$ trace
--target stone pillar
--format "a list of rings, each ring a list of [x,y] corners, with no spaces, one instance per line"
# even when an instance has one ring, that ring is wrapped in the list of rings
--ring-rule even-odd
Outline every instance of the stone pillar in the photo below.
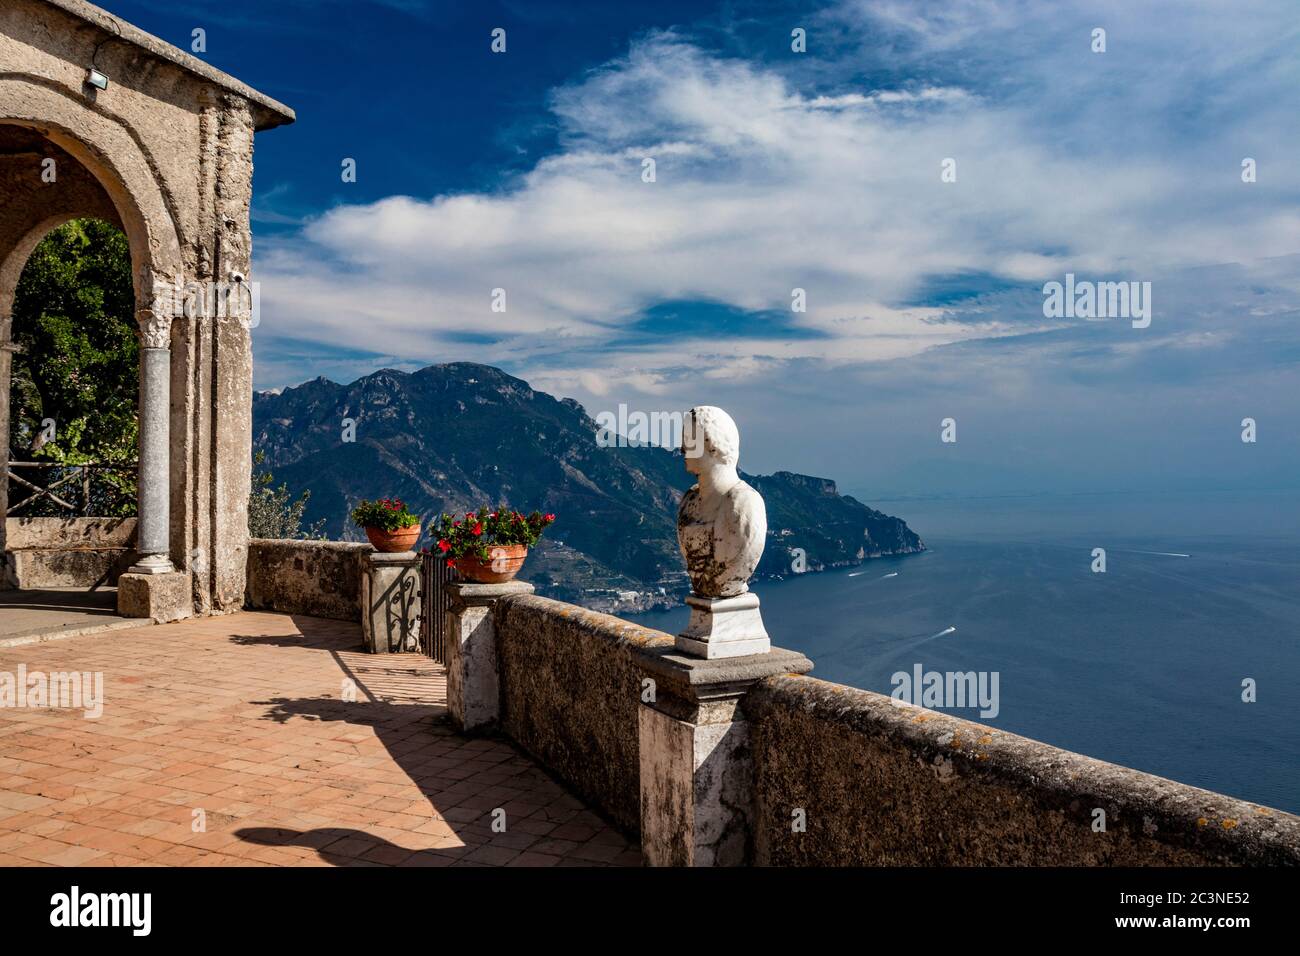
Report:
[[[418,646],[421,558],[414,552],[387,553],[372,552],[363,556],[362,563],[363,572],[360,583],[363,641],[365,650],[371,653],[387,653],[416,650]]]
[[[137,562],[129,569],[132,574],[161,574],[176,571],[170,559],[170,378],[171,371],[170,317],[146,310],[141,318],[139,426],[138,513]]]
[[[447,660],[447,691],[448,707],[454,725],[463,732],[489,730],[497,724],[500,714],[500,684],[495,631],[492,610],[497,600],[508,595],[533,593],[533,585],[524,582],[513,581],[501,584],[479,584],[468,582],[455,582],[444,585],[449,600],[444,622]]]
[[[653,681],[652,702],[642,702],[639,711],[641,842],[646,864],[654,866],[739,866],[753,862],[753,773],[748,724],[743,711],[743,695],[757,681],[779,674],[809,672],[813,662],[796,652],[775,648],[765,654],[717,659],[702,659],[674,652],[642,661],[643,672]]]
[[[142,309],[138,315],[141,332],[140,367],[137,561],[118,581],[118,611],[125,616],[167,622],[191,616],[193,604],[188,573],[178,572],[171,561],[170,512],[170,436],[171,314],[166,310]]]

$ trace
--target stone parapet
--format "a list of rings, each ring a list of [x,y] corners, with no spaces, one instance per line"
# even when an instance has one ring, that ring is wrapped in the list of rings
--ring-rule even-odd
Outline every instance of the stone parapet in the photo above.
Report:
[[[246,604],[250,609],[275,611],[359,622],[361,618],[360,584],[363,574],[363,559],[374,550],[369,544],[331,541],[254,539],[249,542],[247,573]]]
[[[903,705],[884,695],[806,677],[772,677],[755,686],[745,700],[751,724],[757,808],[755,862],[763,865],[1100,866],[1300,865],[1300,817],[1085,756],[935,711]]]

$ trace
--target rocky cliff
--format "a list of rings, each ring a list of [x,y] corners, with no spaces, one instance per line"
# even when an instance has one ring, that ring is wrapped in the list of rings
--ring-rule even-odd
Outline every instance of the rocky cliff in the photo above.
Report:
[[[652,446],[603,448],[597,441],[598,425],[576,401],[554,398],[493,367],[453,362],[408,373],[383,369],[345,386],[320,378],[279,393],[258,393],[254,400],[254,447],[264,452],[278,482],[312,493],[305,521],[324,519],[330,537],[359,541],[363,535],[347,521],[351,508],[360,497],[399,496],[424,516],[469,510],[481,504],[503,501],[527,511],[536,508],[559,515],[542,547],[530,557],[523,576],[548,595],[609,609],[645,609],[688,587],[676,542],[675,517],[679,498],[692,482],[679,453]],[[786,472],[745,477],[768,502],[769,543],[759,573],[788,575],[799,561],[809,570],[924,549],[922,542],[903,522],[837,493],[834,482]]]

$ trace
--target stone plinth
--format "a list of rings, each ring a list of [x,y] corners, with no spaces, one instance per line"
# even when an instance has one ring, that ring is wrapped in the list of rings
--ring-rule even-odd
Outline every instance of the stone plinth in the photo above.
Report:
[[[771,648],[770,640],[762,620],[758,596],[750,591],[735,596],[722,598],[703,598],[691,594],[685,600],[690,609],[690,617],[687,628],[676,637],[676,647],[689,655],[710,659],[739,657],[767,653]]]
[[[495,630],[492,609],[499,599],[508,595],[527,594],[534,592],[533,585],[523,582],[514,581],[501,584],[451,583],[445,585],[449,603],[445,616],[448,707],[453,724],[463,732],[485,731],[496,727],[500,716],[500,682]]]
[[[191,576],[188,572],[172,571],[160,573],[142,573],[130,572],[122,574],[118,580],[118,614],[130,618],[146,618],[158,623],[166,623],[190,617],[193,613],[193,604]]]
[[[778,674],[805,673],[812,669],[812,662],[802,654],[777,648],[766,653],[721,659],[703,659],[672,653],[646,659],[642,669],[654,683],[650,702],[643,698],[639,713],[639,734],[642,848],[647,864],[657,866],[739,866],[753,860],[753,774],[749,743],[750,730],[741,705],[744,695],[755,682]]]
[[[371,653],[389,653],[416,650],[418,645],[421,562],[420,556],[414,552],[383,553],[372,552],[363,556],[360,589],[364,649]]]

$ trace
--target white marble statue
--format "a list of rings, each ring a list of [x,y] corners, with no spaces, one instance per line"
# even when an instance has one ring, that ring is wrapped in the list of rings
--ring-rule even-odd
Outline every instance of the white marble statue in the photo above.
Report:
[[[761,495],[738,476],[739,432],[733,420],[722,408],[699,405],[687,414],[683,428],[683,449],[687,470],[699,480],[684,496],[678,511],[678,539],[692,585],[690,625],[677,639],[677,648],[707,658],[740,656],[769,651],[770,641],[762,623],[757,596],[748,590],[748,581],[763,554],[767,527],[765,506]]]

